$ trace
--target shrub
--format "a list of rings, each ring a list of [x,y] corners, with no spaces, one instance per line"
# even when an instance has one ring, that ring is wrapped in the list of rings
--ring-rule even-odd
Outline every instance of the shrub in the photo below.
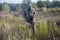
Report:
[[[59,14],[60,12],[60,8],[50,8],[49,12],[54,13],[55,13]]]

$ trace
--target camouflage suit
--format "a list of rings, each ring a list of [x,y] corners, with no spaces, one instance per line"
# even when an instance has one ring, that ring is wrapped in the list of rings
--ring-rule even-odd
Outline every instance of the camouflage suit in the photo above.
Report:
[[[31,24],[33,33],[34,33],[34,20],[35,10],[31,7],[32,6],[26,3],[23,3],[21,6],[23,12],[23,16],[26,21],[30,24]]]

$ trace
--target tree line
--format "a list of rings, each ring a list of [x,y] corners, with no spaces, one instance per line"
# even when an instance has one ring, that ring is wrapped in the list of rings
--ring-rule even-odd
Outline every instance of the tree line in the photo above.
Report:
[[[37,4],[38,9],[39,8],[44,7],[51,8],[60,7],[60,1],[56,1],[50,2],[42,1],[38,1]]]
[[[41,8],[43,7],[50,8],[56,8],[56,7],[60,8],[60,1],[47,2],[48,1],[37,1],[37,3],[32,3],[32,7],[36,8],[35,7]],[[0,4],[0,11],[4,10],[5,9],[9,10],[7,9],[15,11],[17,10],[20,10],[20,6],[22,5],[18,4],[13,4],[13,6],[12,6],[7,3],[2,3],[4,4]],[[4,7],[4,5],[5,5],[5,6]],[[15,5],[16,5],[16,6],[15,7]]]

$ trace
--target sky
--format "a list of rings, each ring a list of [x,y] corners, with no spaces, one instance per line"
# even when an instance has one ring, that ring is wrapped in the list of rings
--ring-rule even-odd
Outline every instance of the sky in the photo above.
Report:
[[[0,0],[0,2],[4,2],[11,3],[21,3],[23,1],[21,0]],[[37,0],[32,0],[32,2],[37,2]],[[49,0],[51,1],[53,0]]]

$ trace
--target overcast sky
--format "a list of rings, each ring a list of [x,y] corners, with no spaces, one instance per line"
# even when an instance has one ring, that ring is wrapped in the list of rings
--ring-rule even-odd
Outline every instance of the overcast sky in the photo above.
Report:
[[[0,0],[0,2],[4,2],[11,3],[21,3],[23,1],[21,0]],[[32,0],[32,2],[37,2],[37,0]],[[51,1],[53,0],[49,0]]]

